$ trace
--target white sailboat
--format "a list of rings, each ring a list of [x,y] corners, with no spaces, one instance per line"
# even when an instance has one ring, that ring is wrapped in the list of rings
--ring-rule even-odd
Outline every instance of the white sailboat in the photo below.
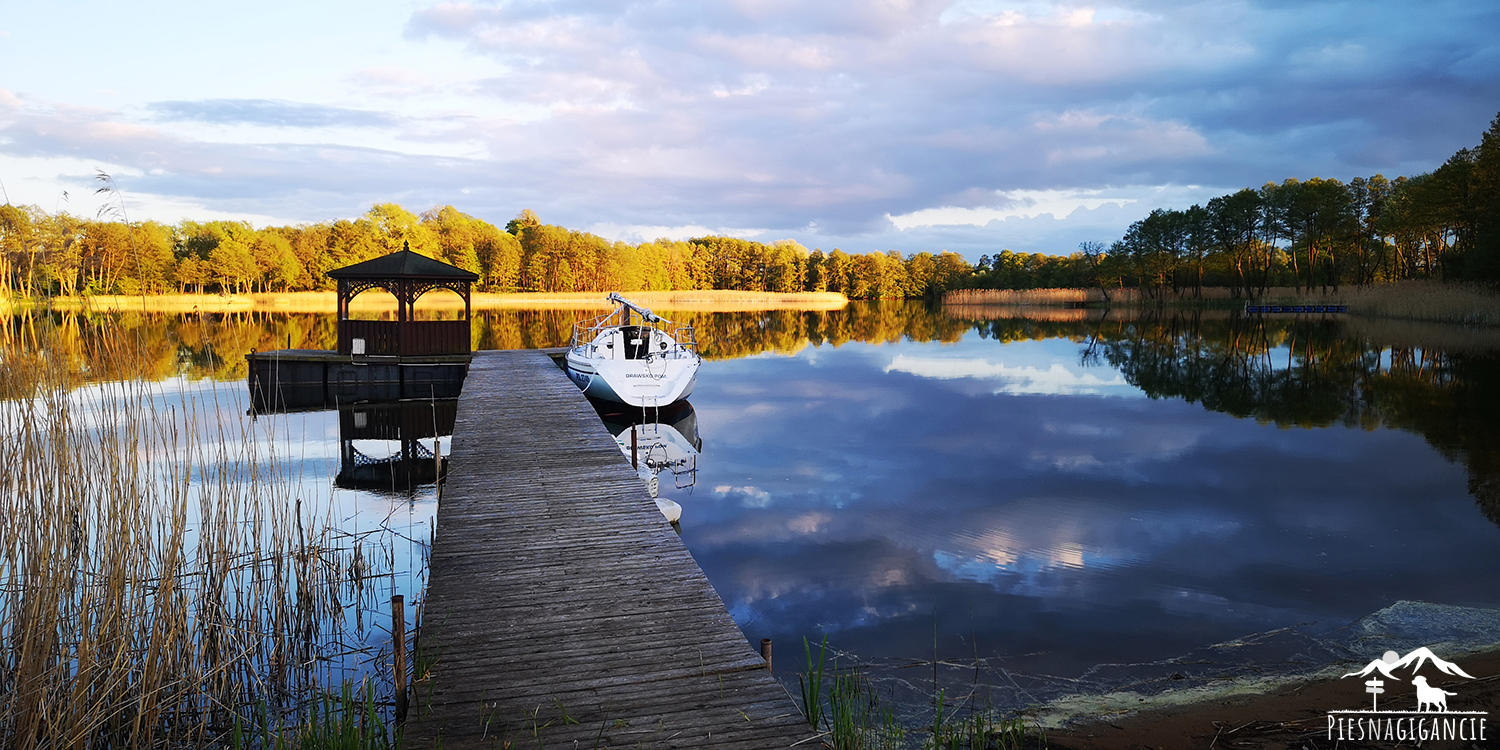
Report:
[[[701,359],[697,352],[695,333],[691,326],[680,326],[668,331],[671,322],[656,315],[646,308],[634,304],[614,292],[607,298],[618,305],[615,310],[586,324],[576,324],[565,361],[567,374],[588,396],[644,408],[660,408],[687,398],[692,393]]]

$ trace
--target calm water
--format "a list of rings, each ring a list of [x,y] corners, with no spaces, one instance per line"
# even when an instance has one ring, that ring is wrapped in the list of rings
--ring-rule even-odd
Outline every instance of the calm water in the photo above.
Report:
[[[668,314],[697,324],[708,357],[692,400],[702,447],[691,486],[662,480],[661,493],[684,506],[681,535],[750,640],[774,639],[780,675],[787,677],[808,637],[908,688],[931,677],[931,659],[947,662],[942,679],[1007,685],[1000,703],[1023,704],[1081,686],[1117,664],[1137,664],[1135,675],[1225,641],[1289,628],[1273,648],[1227,657],[1245,664],[1333,657],[1309,647],[1317,637],[1401,600],[1500,608],[1500,354],[1463,330],[1393,329],[1321,319],[1244,319],[1226,314],[1121,320],[1050,310],[1050,321],[1007,317],[1001,311],[942,312],[910,305],[856,305],[838,313]],[[259,417],[301,467],[301,482],[326,489],[340,525],[386,560],[376,593],[360,598],[357,630],[372,654],[383,646],[376,620],[389,593],[419,594],[435,499],[431,489],[338,489],[353,446],[367,461],[400,451],[400,441],[370,439],[368,417],[324,413]],[[73,320],[72,325],[130,328],[159,342],[164,355],[154,371],[114,376],[243,378],[243,352],[292,345],[332,348],[331,318],[282,316]],[[476,341],[488,347],[561,345],[573,320],[594,313],[551,310],[485,313],[475,326]],[[226,419],[247,419],[238,400],[222,411]]]
[[[827,344],[706,364],[693,399],[704,444],[697,486],[670,495],[685,507],[682,536],[751,641],[770,636],[788,657],[824,635],[849,660],[890,667],[927,658],[982,663],[992,682],[1029,674],[1032,697],[1070,688],[1100,663],[1147,663],[1187,656],[1212,644],[1287,627],[1311,636],[1331,631],[1402,599],[1463,606],[1500,607],[1500,504],[1496,504],[1500,357],[1482,349],[1451,352],[1385,344],[1328,322],[1237,322],[1220,319],[1066,324],[1017,336],[1019,321],[977,322],[955,340]],[[1284,662],[1311,642],[1295,638],[1275,649],[1231,655],[1229,660]],[[1152,674],[1148,664],[1098,688]]]
[[[1133,363],[1081,362],[1087,344],[1060,338],[998,344],[973,331],[952,345],[924,342],[808,348],[790,356],[759,356],[707,365],[693,400],[705,444],[696,488],[677,499],[685,507],[682,536],[748,635],[790,642],[819,634],[860,657],[931,657],[935,615],[941,653],[1006,655],[1015,667],[1072,676],[1101,661],[1152,661],[1243,634],[1305,623],[1335,628],[1402,598],[1475,606],[1500,605],[1500,532],[1469,493],[1469,473],[1413,431],[1336,424],[1304,429],[1235,416],[1143,389]],[[1415,420],[1446,418],[1419,395]],[[1251,395],[1232,388],[1211,398],[1247,402]]]

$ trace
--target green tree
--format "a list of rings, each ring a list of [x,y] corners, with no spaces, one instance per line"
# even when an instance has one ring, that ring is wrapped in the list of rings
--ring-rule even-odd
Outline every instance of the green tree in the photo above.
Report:
[[[535,212],[530,209],[523,209],[517,216],[506,224],[505,231],[515,236],[519,236],[522,231],[527,228],[539,226],[541,223]]]
[[[429,228],[423,225],[419,217],[392,203],[373,205],[362,220],[369,222],[383,250],[382,254],[399,251],[407,247],[412,251],[431,257],[438,257],[441,252],[437,238]]]
[[[522,246],[516,236],[485,223],[475,234],[475,249],[480,262],[483,288],[488,291],[499,292],[515,292],[518,288],[521,276]]]
[[[239,293],[256,280],[259,273],[254,257],[248,245],[236,238],[227,236],[219,240],[217,245],[209,254],[208,260],[213,280],[224,293]]]
[[[26,296],[34,294],[32,282],[35,256],[39,246],[37,235],[31,216],[26,210],[9,204],[0,205],[0,277],[7,289],[16,289]]]
[[[1225,256],[1228,264],[1234,271],[1234,287],[1248,299],[1255,298],[1257,288],[1263,293],[1268,282],[1269,254],[1256,255],[1262,244],[1260,239],[1261,215],[1264,203],[1261,193],[1247,188],[1230,195],[1213,198],[1207,205],[1208,223],[1214,247]]]
[[[268,230],[257,233],[251,242],[250,249],[257,268],[257,280],[265,291],[275,290],[286,291],[292,287],[304,273],[300,262],[287,239],[279,234]]]

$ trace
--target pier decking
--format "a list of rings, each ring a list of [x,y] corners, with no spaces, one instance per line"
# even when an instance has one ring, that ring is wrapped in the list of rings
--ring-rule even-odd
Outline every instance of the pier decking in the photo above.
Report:
[[[440,503],[418,648],[417,677],[426,669],[431,676],[415,685],[403,745],[409,748],[786,747],[813,736],[791,699],[747,642],[703,573],[659,511],[582,394],[544,352],[476,352],[458,406],[447,481]]]

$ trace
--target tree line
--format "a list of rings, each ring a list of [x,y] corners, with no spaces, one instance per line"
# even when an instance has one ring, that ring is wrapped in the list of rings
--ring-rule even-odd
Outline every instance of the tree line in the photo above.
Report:
[[[1358,177],[1345,183],[1335,179],[1286,180],[1221,196],[1183,210],[1158,208],[1129,227],[1124,236],[1107,247],[1101,242],[1085,242],[1070,256],[1024,255],[1006,251],[981,258],[968,285],[983,288],[1100,287],[1107,296],[1110,288],[1138,287],[1157,297],[1168,292],[1198,295],[1205,285],[1232,288],[1238,296],[1253,298],[1274,285],[1310,289],[1415,279],[1500,282],[1500,119],[1498,115],[1477,147],[1461,149],[1436,170],[1410,178]]]
[[[334,288],[326,272],[408,247],[414,251],[480,274],[480,292],[549,292],[726,289],[771,292],[833,291],[855,298],[932,297],[958,285],[972,273],[969,264],[956,253],[853,253],[811,251],[792,240],[764,243],[719,236],[629,244],[541,222],[534,212],[525,209],[503,229],[446,205],[416,215],[395,204],[377,204],[359,219],[257,229],[243,221],[184,221],[171,226],[152,221],[134,223],[47,213],[34,206],[0,206],[0,284],[11,294],[30,298],[97,294],[228,293],[324,290]]]

